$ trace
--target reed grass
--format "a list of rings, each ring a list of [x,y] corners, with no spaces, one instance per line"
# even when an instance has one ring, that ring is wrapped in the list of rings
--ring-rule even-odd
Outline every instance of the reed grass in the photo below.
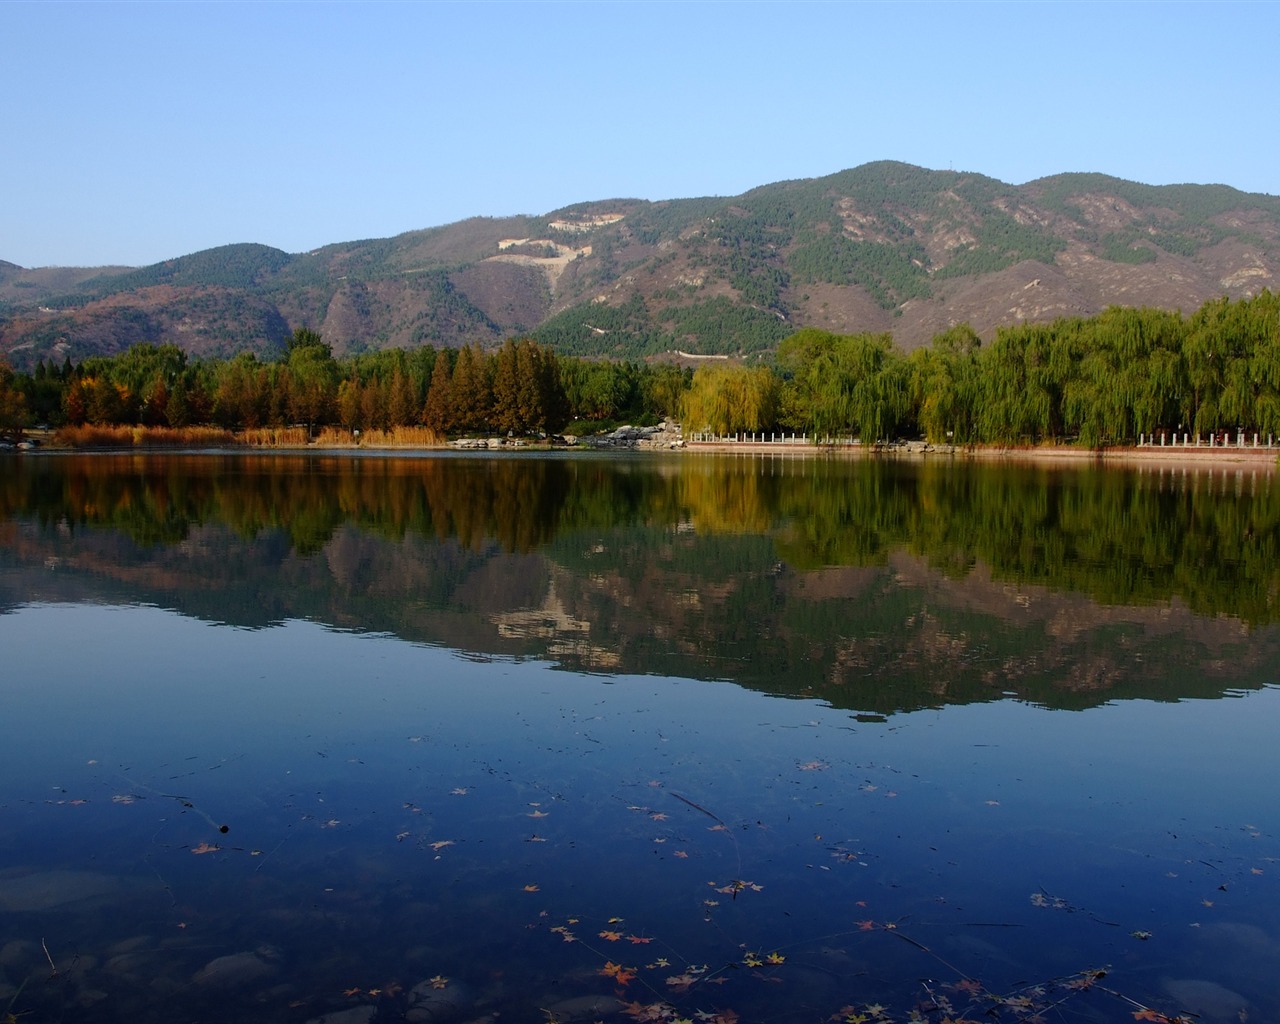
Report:
[[[55,446],[79,449],[92,448],[206,448],[236,446],[259,448],[300,448],[309,446],[347,448],[423,448],[443,446],[447,437],[427,427],[418,426],[364,431],[357,435],[348,429],[333,427],[322,428],[313,440],[303,426],[250,428],[236,433],[211,426],[193,426],[181,428],[87,424],[80,426],[63,426],[54,433],[52,441]]]
[[[243,429],[236,437],[238,443],[246,446],[271,448],[278,447],[305,447],[309,444],[308,432],[305,427],[264,427]]]
[[[63,426],[54,432],[53,441],[54,445],[75,448],[198,448],[223,447],[234,443],[234,435],[229,431],[215,427],[201,426],[177,428],[153,426],[111,425],[86,425],[79,426]]]

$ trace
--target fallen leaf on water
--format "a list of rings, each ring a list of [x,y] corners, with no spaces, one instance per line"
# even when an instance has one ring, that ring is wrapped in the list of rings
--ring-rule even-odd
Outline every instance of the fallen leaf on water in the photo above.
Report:
[[[437,851],[450,846],[455,845],[455,841],[451,840],[442,840],[440,841],[436,841],[429,844],[433,850]]]
[[[620,985],[627,986],[635,977],[635,968],[629,969],[611,961],[607,961],[604,967],[602,967],[599,973],[607,977],[613,977]]]
[[[456,787],[450,791],[450,795],[467,795],[469,789],[465,787]]]
[[[217,845],[213,845],[203,841],[191,849],[191,854],[205,854],[219,851],[221,847]]]
[[[528,812],[526,816],[533,818],[543,818],[549,816],[549,812],[545,812],[540,810],[535,810],[531,812]]]
[[[523,891],[531,893],[540,891],[539,886],[535,884],[528,884],[523,887]]]
[[[623,936],[620,932],[609,930],[603,930],[598,933],[599,937],[612,942],[616,942],[621,940]]]
[[[769,954],[765,958],[766,962],[772,965],[778,965],[784,963],[786,958],[782,955],[775,951]]]
[[[439,975],[431,977],[430,982],[431,986],[436,989],[442,989],[446,988],[449,982],[449,978]]]

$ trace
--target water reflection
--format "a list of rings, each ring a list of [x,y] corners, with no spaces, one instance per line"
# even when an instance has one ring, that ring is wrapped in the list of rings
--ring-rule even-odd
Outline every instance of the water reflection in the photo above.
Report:
[[[1280,948],[1273,799],[1266,781],[1279,772],[1274,481],[1268,476],[1062,472],[802,460],[134,457],[13,459],[0,464],[0,633],[5,740],[0,756],[0,1019],[352,1024],[530,1021],[873,1022],[1069,1019],[1121,1022],[1194,1011],[1215,1022],[1276,1019]]]
[[[728,679],[767,692],[820,697],[838,706],[879,713],[1015,694],[1053,707],[1082,707],[1117,697],[1176,698],[1219,694],[1226,686],[1257,687],[1275,678],[1280,587],[1280,487],[1267,472],[1039,470],[1005,466],[811,459],[129,456],[6,460],[0,467],[0,602],[87,599],[158,604],[215,622],[257,627],[299,618],[486,654],[538,656],[574,669]]]

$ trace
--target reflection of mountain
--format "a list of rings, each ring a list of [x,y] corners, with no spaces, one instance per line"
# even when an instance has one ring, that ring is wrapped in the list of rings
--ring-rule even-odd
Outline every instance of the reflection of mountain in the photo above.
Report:
[[[1276,557],[1277,489],[1269,476],[1217,478],[1081,472],[1064,475],[975,467],[924,468],[871,462],[581,459],[128,458],[12,460],[0,476],[0,608],[43,599],[153,602],[213,621],[256,627],[295,617],[483,654],[547,657],[574,669],[721,678],[773,693],[819,697],[839,706],[877,713],[1015,694],[1048,705],[1077,708],[1117,697],[1180,698],[1269,683],[1280,664],[1280,628],[1273,626],[1280,562]]]

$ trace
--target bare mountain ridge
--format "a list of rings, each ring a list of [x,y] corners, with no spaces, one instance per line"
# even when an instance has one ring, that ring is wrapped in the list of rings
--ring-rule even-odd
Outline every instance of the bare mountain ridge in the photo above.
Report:
[[[673,350],[697,354],[762,354],[799,326],[816,326],[841,332],[890,331],[902,349],[917,347],[954,323],[969,322],[986,339],[1001,325],[1092,315],[1113,304],[1191,310],[1222,294],[1236,299],[1276,287],[1280,272],[1280,197],[1246,193],[1221,185],[1150,186],[1097,174],[1063,174],[1015,187],[981,175],[881,161],[821,178],[774,183],[737,196],[653,201],[622,199],[582,203],[539,217],[477,218],[388,238],[339,243],[296,255],[253,243],[224,246],[137,269],[48,268],[29,270],[0,262],[0,350],[16,366],[115,352],[135,342],[175,343],[193,355],[270,354],[299,325],[318,329],[338,354],[370,348],[496,343],[511,335],[532,334],[563,353],[635,357]]]

